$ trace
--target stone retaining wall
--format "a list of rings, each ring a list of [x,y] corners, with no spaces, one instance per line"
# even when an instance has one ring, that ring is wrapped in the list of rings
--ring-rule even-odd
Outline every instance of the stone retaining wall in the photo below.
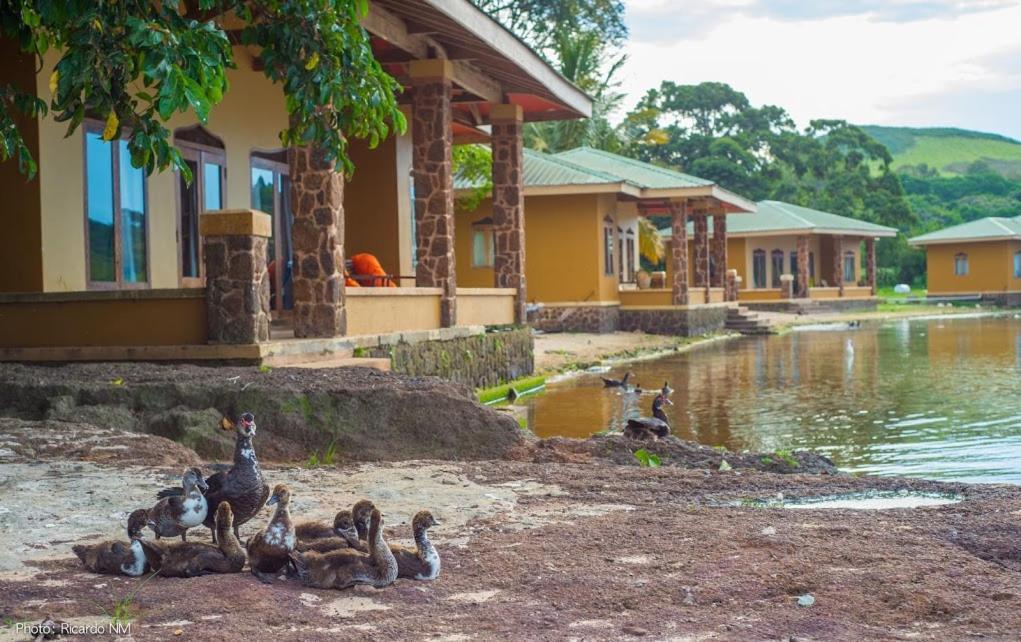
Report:
[[[620,313],[620,330],[625,331],[640,331],[652,334],[682,336],[697,336],[722,331],[726,323],[728,306],[719,305],[684,309],[635,309],[621,308]]]
[[[529,328],[515,328],[456,338],[412,343],[402,342],[365,348],[358,352],[359,356],[386,357],[391,358],[391,370],[396,373],[417,376],[435,376],[466,385],[474,389],[492,387],[532,374],[534,367],[534,342]]]
[[[620,307],[616,305],[608,306],[591,305],[593,306],[543,306],[530,310],[528,314],[529,324],[536,329],[546,332],[571,332],[608,333],[617,331],[620,323]]]
[[[876,309],[877,302],[876,298],[835,298],[833,299],[812,299],[800,300],[796,299],[764,301],[742,301],[741,305],[752,310],[774,312],[797,313],[814,313],[839,312],[858,310],[867,311]]]

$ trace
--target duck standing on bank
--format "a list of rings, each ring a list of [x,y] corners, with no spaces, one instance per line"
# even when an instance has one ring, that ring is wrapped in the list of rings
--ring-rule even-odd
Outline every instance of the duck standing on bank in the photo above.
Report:
[[[441,567],[439,554],[428,538],[427,532],[429,528],[438,524],[429,511],[420,511],[413,517],[412,526],[416,546],[413,550],[391,544],[390,549],[396,559],[398,567],[398,577],[427,581],[435,580],[439,575]]]
[[[623,433],[626,438],[633,439],[656,439],[665,437],[670,434],[670,428],[668,420],[663,409],[663,405],[673,405],[673,403],[664,392],[670,388],[665,385],[664,390],[657,394],[652,403],[652,417],[642,417],[629,419]]]
[[[143,542],[145,553],[151,567],[164,577],[193,577],[216,573],[238,573],[243,570],[246,559],[245,552],[233,531],[233,513],[228,502],[222,501],[213,513],[217,545],[193,542],[166,543],[160,542]]]
[[[268,502],[269,505],[277,504],[275,512],[265,529],[258,533],[248,541],[247,548],[252,574],[265,583],[272,583],[274,574],[278,573],[291,561],[290,554],[294,551],[296,543],[295,529],[289,514],[290,491],[286,485],[281,484],[276,486]]]
[[[156,539],[180,536],[182,541],[186,541],[186,533],[188,529],[201,525],[206,519],[208,511],[208,504],[203,492],[209,489],[198,468],[190,468],[185,473],[182,480],[183,494],[165,497],[157,502],[148,512],[148,524],[155,534]]]
[[[117,541],[106,541],[92,545],[76,545],[71,548],[87,570],[95,573],[110,574],[121,574],[136,577],[141,575],[147,570],[147,561],[141,541],[143,537],[142,532],[147,523],[147,515],[145,509],[137,509],[130,514],[127,523],[128,543]]]
[[[254,414],[246,412],[242,414],[236,424],[225,417],[221,420],[220,429],[236,431],[236,440],[233,464],[229,470],[219,472],[206,479],[207,489],[204,493],[208,506],[218,506],[220,502],[226,501],[230,504],[233,514],[233,531],[236,538],[240,538],[238,528],[253,518],[265,504],[270,493],[270,489],[260,470],[253,444],[256,431]],[[183,488],[169,488],[158,493],[157,497],[161,499],[185,494]],[[217,541],[213,513],[208,510],[203,524],[213,531],[213,542]]]
[[[295,552],[291,554],[291,558],[298,571],[299,577],[307,587],[343,589],[359,584],[366,584],[379,588],[391,585],[398,578],[398,563],[392,551],[383,538],[381,513],[377,509],[373,509],[370,516],[369,541],[369,555],[353,551],[339,550],[324,554],[310,551],[305,553]]]
[[[629,379],[632,373],[629,371],[625,373],[622,379],[618,380],[613,379],[604,377],[601,377],[605,387],[626,387]]]

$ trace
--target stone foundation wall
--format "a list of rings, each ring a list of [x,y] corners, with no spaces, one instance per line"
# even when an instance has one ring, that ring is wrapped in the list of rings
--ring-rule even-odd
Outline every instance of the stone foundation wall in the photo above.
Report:
[[[984,305],[993,305],[1003,307],[1021,307],[1021,293],[1008,293],[988,294],[982,294],[981,303]]]
[[[366,356],[391,358],[391,372],[414,376],[434,376],[466,385],[474,389],[492,387],[532,374],[534,367],[534,342],[529,328],[516,328],[511,330],[488,332],[483,334],[444,340],[425,341],[416,343],[399,343],[363,349],[359,354]]]
[[[728,307],[720,305],[685,309],[620,309],[620,330],[625,331],[640,331],[652,334],[683,336],[697,336],[722,331],[726,323]]]
[[[835,299],[787,300],[757,301],[742,301],[741,305],[752,310],[774,312],[797,313],[801,312],[812,313],[840,312],[858,310],[868,311],[876,308],[877,300],[873,298],[863,299],[847,299],[833,298]]]
[[[530,310],[528,315],[529,323],[533,328],[546,332],[571,332],[608,333],[617,331],[620,326],[620,306],[544,306],[536,309]]]

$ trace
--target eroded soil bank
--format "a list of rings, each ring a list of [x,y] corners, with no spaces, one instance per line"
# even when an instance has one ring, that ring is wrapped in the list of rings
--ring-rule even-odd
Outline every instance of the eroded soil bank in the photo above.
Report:
[[[72,441],[57,449],[25,438],[26,424],[7,422],[0,431],[0,593],[0,614],[11,621],[55,619],[79,623],[109,621],[103,612],[133,591],[131,639],[426,640],[906,640],[1016,639],[1021,624],[1021,490],[1011,486],[969,486],[913,480],[818,474],[779,474],[739,467],[725,473],[699,466],[696,453],[686,460],[677,446],[667,455],[691,464],[651,469],[611,464],[591,453],[616,450],[611,440],[591,450],[555,443],[534,444],[517,453],[526,461],[403,461],[312,470],[267,466],[268,480],[292,485],[296,517],[325,518],[359,498],[368,496],[384,509],[389,537],[409,544],[408,520],[418,508],[429,507],[442,524],[433,534],[443,559],[443,573],[434,583],[399,580],[393,587],[340,592],[308,589],[286,580],[265,587],[247,573],[185,580],[156,577],[150,581],[86,574],[69,551],[72,542],[120,535],[126,512],[142,504],[197,456],[162,439],[78,426],[62,432]],[[938,507],[881,511],[791,510],[721,504],[774,496],[801,497],[868,489],[949,492],[965,497],[961,503]],[[241,530],[244,538],[268,519],[269,510]],[[795,598],[810,592],[815,605],[799,608]]]

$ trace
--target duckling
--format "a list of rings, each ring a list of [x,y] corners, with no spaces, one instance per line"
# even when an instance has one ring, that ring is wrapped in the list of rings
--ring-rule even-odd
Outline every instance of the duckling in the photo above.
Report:
[[[328,588],[343,589],[359,584],[368,584],[380,589],[393,583],[398,576],[398,563],[392,551],[383,538],[381,513],[377,509],[373,509],[370,517],[369,540],[369,555],[346,550],[339,550],[323,554],[311,551],[303,553],[293,552],[290,557],[298,571],[298,575],[305,585],[318,588]]]
[[[324,552],[341,548],[352,548],[363,552],[367,552],[367,546],[359,540],[357,530],[350,510],[345,509],[337,513],[332,527],[323,522],[303,522],[295,526],[295,533],[297,541],[296,550]]]
[[[171,544],[160,542],[142,542],[150,565],[164,577],[192,577],[215,573],[238,573],[243,570],[246,559],[245,551],[232,531],[233,527],[233,512],[228,501],[221,501],[214,513],[214,522],[217,534],[217,546],[194,542],[183,542]]]
[[[368,548],[367,544],[370,524],[371,514],[375,507],[371,500],[363,499],[354,504],[352,511],[352,515],[358,535],[359,540],[366,543],[362,551],[367,552]]]
[[[420,511],[413,517],[412,526],[417,549],[410,549],[391,544],[390,549],[397,561],[399,577],[428,581],[436,579],[440,572],[441,563],[439,554],[428,538],[427,532],[429,528],[438,524],[429,511]]]
[[[137,577],[144,573],[147,567],[147,561],[141,542],[143,532],[148,520],[146,509],[138,509],[130,513],[127,524],[128,544],[118,541],[106,541],[92,545],[76,545],[71,548],[87,570],[97,573],[110,574],[121,574]]]
[[[254,414],[247,412],[241,415],[237,423],[225,417],[221,420],[220,428],[227,431],[235,431],[236,439],[233,465],[229,470],[218,472],[206,479],[207,489],[204,493],[208,506],[218,506],[222,500],[230,503],[234,516],[234,538],[239,538],[239,527],[254,517],[266,503],[270,493],[269,485],[265,481],[260,470],[252,441],[256,434],[256,427]],[[157,498],[161,499],[184,494],[184,488],[167,488],[157,494]],[[212,530],[213,542],[217,542],[213,516],[208,510],[203,524]]]
[[[185,472],[182,482],[184,494],[167,497],[160,500],[148,511],[149,525],[154,532],[156,538],[180,536],[185,542],[187,529],[201,525],[205,521],[208,510],[208,504],[203,492],[209,489],[202,477],[201,471],[197,468],[190,468]]]
[[[619,380],[611,379],[612,378],[601,377],[605,387],[625,387],[632,372],[626,372],[623,378]]]
[[[670,429],[667,417],[662,409],[663,404],[673,405],[669,398],[661,392],[653,399],[652,410],[653,417],[643,417],[629,419],[623,433],[626,438],[633,439],[654,439],[664,437],[670,434]]]
[[[289,554],[294,551],[296,542],[295,529],[289,514],[290,490],[285,484],[277,484],[267,504],[277,504],[276,511],[265,529],[250,539],[247,544],[251,572],[261,581],[268,584],[273,582],[273,575],[283,569],[290,561]]]

